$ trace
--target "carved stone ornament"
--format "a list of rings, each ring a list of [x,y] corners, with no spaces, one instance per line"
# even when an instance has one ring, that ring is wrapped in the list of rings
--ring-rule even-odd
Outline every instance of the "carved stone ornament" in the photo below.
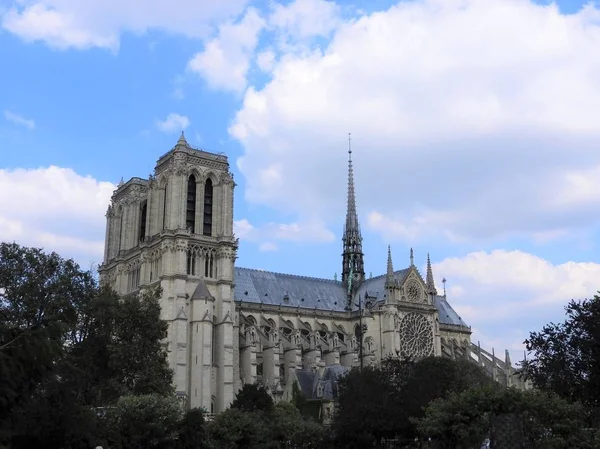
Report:
[[[421,300],[422,296],[422,291],[421,287],[417,281],[412,278],[407,284],[405,288],[406,290],[406,295],[409,301],[413,302],[417,302]]]
[[[420,313],[409,313],[400,321],[398,330],[400,334],[400,351],[403,356],[416,357],[426,357],[434,354],[434,338],[432,326],[428,319]]]
[[[232,174],[228,172],[222,172],[220,176],[220,183],[224,185],[232,185],[234,181],[233,180]]]

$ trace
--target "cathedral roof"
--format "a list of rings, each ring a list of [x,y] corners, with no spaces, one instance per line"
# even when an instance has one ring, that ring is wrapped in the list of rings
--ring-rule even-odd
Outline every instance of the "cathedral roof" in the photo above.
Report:
[[[346,311],[347,295],[346,286],[340,281],[286,274],[246,268],[234,267],[234,301],[239,301],[277,306],[341,312]],[[385,301],[386,292],[385,288],[386,274],[365,280],[357,292],[361,296],[366,292],[373,302]],[[438,310],[440,323],[468,327],[443,296],[435,296],[435,305]],[[394,276],[401,284],[410,271],[410,268],[394,271]],[[354,310],[358,309],[356,300]]]
[[[234,281],[235,285],[234,298],[237,301],[313,309],[344,312],[347,300],[347,294],[340,281],[269,272],[260,270],[236,267],[234,274]]]
[[[307,399],[334,399],[338,397],[338,383],[340,378],[350,371],[350,368],[337,364],[324,367],[322,372],[315,370],[295,370],[295,374],[301,390]],[[319,386],[321,386],[321,392],[319,395]]]

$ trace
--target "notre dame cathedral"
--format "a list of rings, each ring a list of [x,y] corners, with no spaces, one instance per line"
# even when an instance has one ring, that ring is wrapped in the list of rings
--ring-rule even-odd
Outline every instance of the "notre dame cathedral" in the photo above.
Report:
[[[436,289],[429,257],[424,278],[414,264],[412,249],[408,266],[399,270],[394,268],[391,251],[388,247],[386,274],[365,277],[361,232],[356,208],[352,159],[349,150],[347,212],[343,233],[342,269],[340,279],[314,278],[235,266],[238,243],[233,230],[233,193],[235,185],[226,156],[192,148],[182,134],[175,146],[158,159],[154,172],[147,180],[135,177],[117,187],[108,206],[104,261],[99,270],[102,282],[111,285],[119,294],[126,295],[145,288],[162,287],[162,318],[169,323],[167,345],[169,361],[174,373],[177,393],[189,407],[202,407],[211,413],[226,409],[244,383],[261,383],[277,400],[290,398],[295,383],[309,399],[333,402],[336,392],[336,379],[352,367],[376,364],[387,356],[438,356],[468,359],[483,366],[494,379],[507,385],[526,387],[512,366],[507,352],[503,361],[470,342],[471,329],[452,308],[444,294],[440,295]],[[330,414],[332,408],[325,408],[323,413]]]

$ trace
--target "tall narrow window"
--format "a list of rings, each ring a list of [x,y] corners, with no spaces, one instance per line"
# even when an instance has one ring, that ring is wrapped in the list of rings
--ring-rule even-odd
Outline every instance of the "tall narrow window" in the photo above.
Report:
[[[186,229],[190,230],[192,233],[195,232],[195,224],[196,202],[196,179],[193,174],[188,177],[187,195],[186,216]]]
[[[205,184],[204,197],[204,206],[203,229],[203,235],[210,236],[212,235],[212,220],[213,198],[213,186],[212,181],[209,177]]]
[[[162,230],[165,230],[166,226],[166,218],[167,204],[167,200],[168,184],[165,184],[164,190],[163,193],[163,207],[162,226]]]
[[[122,246],[123,233],[124,225],[124,220],[125,220],[123,208],[121,205],[119,208],[119,229],[118,245],[117,255],[120,251]]]
[[[145,238],[146,234],[146,230],[147,210],[147,204],[148,203],[144,202],[141,209],[140,225],[139,234],[139,238],[140,242],[143,242]]]
[[[195,265],[196,263],[196,256],[194,252],[190,250],[188,250],[187,257],[187,274],[190,275],[196,275]]]

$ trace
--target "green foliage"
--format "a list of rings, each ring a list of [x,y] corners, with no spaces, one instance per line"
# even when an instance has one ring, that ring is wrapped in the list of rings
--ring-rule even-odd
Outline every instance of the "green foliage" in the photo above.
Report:
[[[424,416],[424,409],[432,400],[445,397],[450,393],[463,391],[473,385],[488,385],[493,383],[480,368],[466,361],[457,361],[436,357],[429,357],[416,362],[406,359],[385,359],[379,368],[369,368],[361,371],[354,369],[340,381],[339,407],[335,417],[333,427],[338,443],[346,447],[364,447],[379,443],[382,439],[397,438],[406,441],[413,441],[419,434],[413,419]]]
[[[77,333],[80,337],[71,350],[72,362],[81,372],[79,386],[88,404],[99,406],[111,404],[123,395],[163,394],[168,395],[173,393],[172,381],[173,375],[168,365],[166,351],[161,342],[167,335],[168,324],[160,318],[159,291],[120,298],[110,289],[101,289],[95,299],[89,302],[80,320],[80,327]]]
[[[64,260],[54,253],[48,255],[37,249],[23,248],[14,244],[0,244],[0,444],[10,444],[13,448],[37,446],[63,448],[89,447],[99,432],[93,407],[113,405],[122,395],[173,394],[172,376],[161,341],[166,335],[168,325],[160,319],[159,291],[121,299],[111,290],[98,288],[92,273],[83,271],[72,260]]]
[[[71,260],[64,260],[55,253],[46,254],[39,249],[25,248],[15,244],[0,243],[0,420],[11,412],[13,406],[26,400],[39,383],[49,376],[64,353],[63,343],[69,330],[77,323],[77,308],[94,295],[96,287],[92,274],[83,271]]]
[[[268,412],[272,410],[273,406],[273,401],[269,394],[265,390],[264,388],[255,384],[244,384],[243,388],[238,392],[231,406],[233,408],[248,412],[257,411],[261,411]]]
[[[166,397],[154,394],[152,395],[130,396],[122,396],[108,412],[106,417],[108,430],[107,439],[109,447],[117,449],[148,449],[173,447],[175,443],[179,421],[182,417],[182,407],[175,396]]]
[[[524,363],[524,373],[537,388],[557,393],[561,397],[575,401],[580,401],[595,407],[600,407],[600,296],[595,295],[593,299],[577,302],[572,300],[565,308],[567,317],[564,323],[559,324],[551,323],[547,325],[539,332],[532,332],[525,342],[528,350],[534,353],[532,358]]]
[[[244,411],[238,408],[231,408],[219,414],[207,426],[210,447],[214,449],[233,449],[252,448],[259,449],[268,448],[270,443],[269,438],[269,422],[265,412],[259,411]]]
[[[564,449],[576,447],[580,449],[593,448],[592,437],[586,430],[586,411],[580,403],[571,404],[552,393],[532,390],[524,392],[514,389],[501,389],[489,385],[471,388],[460,393],[452,393],[445,399],[438,399],[431,402],[424,417],[418,421],[418,427],[424,438],[431,437],[440,448],[457,449],[476,447],[486,437],[491,433],[491,415],[516,414],[520,417],[526,442],[533,447]]]
[[[340,446],[348,448],[360,448],[373,446],[383,438],[393,438],[398,432],[403,412],[399,392],[386,375],[383,369],[365,368],[362,372],[355,368],[340,380],[338,409],[332,427]]]
[[[323,442],[325,435],[323,427],[312,420],[303,418],[299,410],[293,404],[286,402],[279,402],[274,407],[271,419],[271,442],[280,444],[281,445],[288,444],[295,448],[310,447],[320,447]]]
[[[201,409],[195,408],[188,411],[185,415],[183,419],[179,424],[178,429],[178,434],[177,449],[203,449],[205,446],[205,422],[203,412]]]
[[[214,420],[206,425],[209,447],[216,449],[239,449],[243,448],[264,449],[274,449],[289,447],[298,449],[324,447],[327,435],[322,426],[311,420],[303,418],[299,411],[292,403],[280,402],[267,411],[259,410],[246,411],[236,408],[231,408],[216,416]]]

